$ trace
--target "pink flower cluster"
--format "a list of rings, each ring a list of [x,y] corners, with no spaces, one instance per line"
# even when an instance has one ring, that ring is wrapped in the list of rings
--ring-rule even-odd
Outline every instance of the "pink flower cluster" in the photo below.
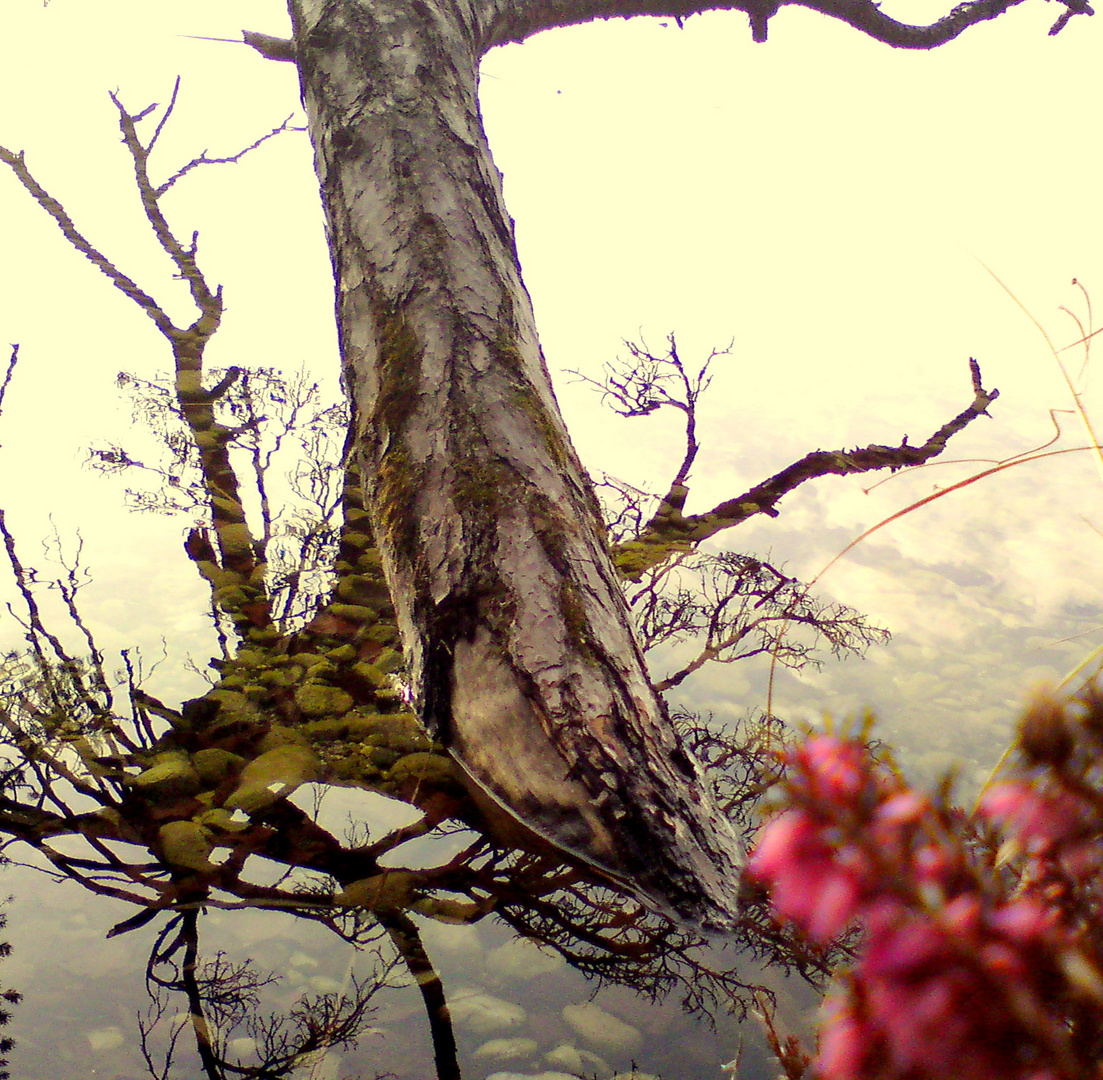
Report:
[[[766,826],[748,865],[748,875],[766,887],[776,916],[792,923],[812,942],[823,947],[850,928],[862,930],[854,966],[840,975],[827,999],[814,1070],[824,1080],[1069,1080],[1101,1075],[1080,1065],[1061,1004],[1069,995],[1067,970],[1086,971],[1084,956],[1058,910],[1031,892],[1009,886],[1007,878],[967,840],[964,816],[907,787],[897,775],[872,761],[861,743],[824,735],[810,738],[789,755],[785,786],[789,807]],[[1024,844],[1055,844],[1083,829],[1082,808],[1026,784],[996,788],[986,799],[981,813],[1013,825]]]
[[[1028,856],[1024,874],[1024,887],[1034,894],[1043,895],[1052,903],[1062,898],[1069,887],[1085,886],[1096,894],[1103,866],[1103,847],[1100,843],[1100,809],[1083,793],[1079,795],[1043,781],[1017,781],[1000,784],[984,794],[979,811],[986,817],[1003,825],[1020,844]]]

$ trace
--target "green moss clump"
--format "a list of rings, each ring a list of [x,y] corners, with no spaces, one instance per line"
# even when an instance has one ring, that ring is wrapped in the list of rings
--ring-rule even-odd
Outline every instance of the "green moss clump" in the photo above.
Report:
[[[299,665],[308,670],[315,665],[324,662],[324,657],[321,653],[308,652],[304,651],[299,653],[292,654],[289,659],[292,662]]]
[[[200,790],[202,783],[199,775],[185,751],[167,751],[154,755],[150,767],[128,781],[133,788],[150,797],[165,799],[191,795]]]
[[[203,783],[209,786],[217,785],[229,776],[237,774],[245,764],[245,758],[221,748],[207,748],[195,752],[191,758],[192,764]]]
[[[250,822],[234,817],[234,812],[223,807],[216,807],[205,811],[196,816],[195,820],[209,829],[221,832],[227,832],[231,833],[240,832],[250,828]]]
[[[358,636],[381,645],[392,645],[398,642],[399,638],[397,627],[389,623],[381,622],[370,626],[362,626]]]
[[[379,746],[365,747],[367,760],[373,768],[382,771],[390,770],[403,756],[402,752]]]
[[[232,662],[235,667],[239,666],[249,668],[262,667],[267,665],[270,661],[267,653],[261,650],[244,648],[240,648],[234,657]]]
[[[175,383],[176,393],[184,399],[190,398],[202,400],[203,391],[201,371],[195,368],[181,366],[176,370]]]
[[[211,872],[217,868],[208,860],[213,846],[213,838],[208,829],[198,822],[190,821],[173,821],[161,826],[158,832],[159,845],[166,861],[175,866],[200,872]]]
[[[302,733],[311,741],[332,742],[338,741],[376,746],[385,746],[405,754],[432,750],[433,743],[421,727],[415,716],[408,713],[391,713],[381,714],[353,709],[342,717],[308,722],[301,726]]]
[[[354,711],[342,717],[312,721],[303,724],[302,729],[309,739],[322,742],[339,741],[360,741],[367,738],[372,732],[373,726],[370,718],[356,715]]]
[[[373,663],[376,668],[385,673],[392,674],[400,670],[403,666],[404,662],[402,654],[397,650],[387,648],[374,659]]]
[[[419,469],[411,462],[409,454],[400,446],[391,449],[383,456],[374,478],[373,501],[376,505],[381,533],[388,539],[393,548],[409,555],[414,552],[417,533],[417,522],[411,510],[420,487]]]
[[[375,665],[363,662],[352,665],[351,671],[359,678],[376,688],[390,687],[390,677],[384,672],[379,670]]]
[[[636,581],[649,569],[662,563],[673,554],[692,551],[693,544],[686,540],[674,540],[667,542],[655,542],[627,541],[617,546],[612,553],[613,562],[621,577],[627,580]]]
[[[235,584],[221,587],[214,591],[214,599],[223,610],[230,612],[238,610],[254,598],[250,591],[239,585]]]
[[[337,583],[335,591],[336,596],[342,600],[355,604],[365,602],[376,595],[378,587],[376,583],[372,578],[365,575],[351,574],[344,574]]]
[[[372,547],[366,548],[357,559],[357,566],[363,570],[373,572],[373,576],[380,577],[382,570],[382,560],[377,547]]]
[[[222,443],[221,433],[214,431],[196,431],[195,436],[196,444],[200,451],[205,451],[209,452],[217,449]]]
[[[357,653],[355,646],[347,643],[336,648],[329,650],[325,653],[326,658],[337,664],[342,664],[356,659]]]
[[[372,608],[361,605],[345,603],[332,603],[325,609],[336,617],[360,624],[373,623],[378,619],[378,615]]]
[[[363,550],[372,544],[373,539],[369,534],[352,530],[346,530],[341,536],[341,542],[353,548]]]
[[[248,525],[244,523],[232,523],[219,526],[217,532],[220,543],[231,555],[252,555],[253,538]]]
[[[260,740],[256,748],[257,754],[261,754],[285,745],[307,747],[311,744],[304,734],[296,727],[278,724],[272,724]]]
[[[340,715],[348,712],[354,705],[353,698],[345,690],[322,683],[308,683],[297,688],[294,694],[295,702],[306,716],[318,717]]]
[[[256,713],[255,707],[245,695],[235,690],[218,688],[209,692],[206,697],[219,703],[223,713],[236,713],[241,714],[245,717],[253,717]]]
[[[416,752],[400,758],[390,769],[387,779],[396,784],[411,780],[436,784],[446,782],[457,778],[455,766],[451,759],[441,754],[430,752]]]
[[[216,495],[211,497],[212,504],[226,514],[232,517],[239,518],[242,514],[242,508],[241,504],[238,500],[224,496],[218,496]]]
[[[265,687],[292,687],[299,683],[304,673],[302,669],[296,666],[288,666],[262,671],[256,675],[257,682]]]
[[[236,572],[221,569],[216,563],[208,561],[201,561],[197,564],[204,576],[216,589],[240,583],[240,576]]]
[[[225,801],[224,808],[231,810],[240,809],[249,814],[255,814],[289,795],[301,784],[315,779],[321,774],[320,761],[310,748],[302,745],[285,744],[270,750],[245,766],[241,773],[239,785]]]

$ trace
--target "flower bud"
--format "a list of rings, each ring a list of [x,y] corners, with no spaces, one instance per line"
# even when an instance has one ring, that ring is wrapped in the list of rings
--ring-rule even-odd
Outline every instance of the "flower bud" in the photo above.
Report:
[[[1044,689],[1038,691],[1020,724],[1019,747],[1032,764],[1062,765],[1066,763],[1074,749],[1074,739],[1069,729],[1063,706]]]

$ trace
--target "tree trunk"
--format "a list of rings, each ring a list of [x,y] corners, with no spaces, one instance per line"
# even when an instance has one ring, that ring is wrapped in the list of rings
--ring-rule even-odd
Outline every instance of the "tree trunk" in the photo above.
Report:
[[[512,227],[484,133],[477,99],[478,65],[484,46],[476,12],[444,0],[291,0],[297,54],[335,268],[341,349],[368,509],[398,614],[415,699],[424,722],[447,745],[482,797],[504,805],[533,831],[618,879],[633,881],[669,910],[707,923],[726,924],[734,912],[739,858],[734,836],[706,791],[699,768],[683,750],[650,683],[620,585],[610,562],[598,505],[560,417],[520,273]]]

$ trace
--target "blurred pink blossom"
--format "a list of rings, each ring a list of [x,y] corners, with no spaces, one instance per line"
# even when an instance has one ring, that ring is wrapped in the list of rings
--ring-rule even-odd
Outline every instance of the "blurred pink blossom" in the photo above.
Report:
[[[1009,887],[1007,875],[997,873],[959,833],[964,816],[937,809],[929,797],[908,788],[900,777],[875,763],[859,743],[821,734],[790,753],[784,786],[790,807],[766,825],[748,864],[748,875],[766,887],[777,916],[792,923],[819,947],[856,925],[864,932],[853,967],[840,978],[824,1006],[815,1072],[820,1080],[1076,1080],[1101,1076],[1096,1067],[1071,1069],[1067,1024],[1054,1006],[1054,990],[1064,978],[1061,958],[1076,953],[1075,936],[1052,905]],[[1008,783],[991,790],[980,804],[982,817],[1007,824],[1025,843],[1052,846],[1084,835],[1085,808],[1066,792],[1049,793],[1030,783]]]
[[[1025,844],[1039,845],[1061,841],[1072,835],[1080,824],[1084,809],[1066,793],[1043,792],[1026,782],[1008,782],[996,786],[987,791],[980,800],[979,811],[981,815],[1007,824]]]

